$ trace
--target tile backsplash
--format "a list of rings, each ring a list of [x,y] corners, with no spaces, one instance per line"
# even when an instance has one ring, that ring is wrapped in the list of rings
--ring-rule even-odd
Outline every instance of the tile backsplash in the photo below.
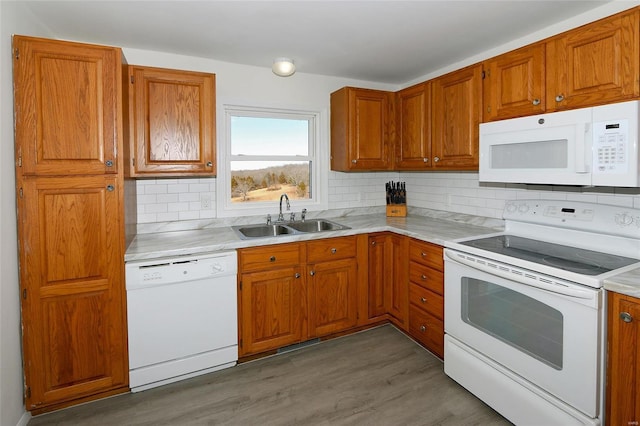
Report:
[[[384,184],[391,180],[406,181],[408,206],[493,218],[500,218],[506,200],[530,198],[568,200],[617,205],[640,209],[640,188],[587,188],[544,185],[492,184],[479,183],[477,173],[453,173],[443,172],[435,173],[411,172],[339,173],[331,171],[328,175],[328,203],[330,209],[366,208],[385,205]],[[137,219],[139,224],[163,222],[188,221],[216,218],[216,178],[180,178],[176,179],[148,179],[136,181],[137,189]]]

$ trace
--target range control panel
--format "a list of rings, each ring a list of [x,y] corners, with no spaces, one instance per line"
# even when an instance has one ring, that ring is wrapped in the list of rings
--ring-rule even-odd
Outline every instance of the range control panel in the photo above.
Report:
[[[510,200],[505,203],[503,218],[510,221],[530,223],[557,227],[624,236],[634,238],[640,238],[640,209],[628,208],[617,206],[580,202],[553,200]]]

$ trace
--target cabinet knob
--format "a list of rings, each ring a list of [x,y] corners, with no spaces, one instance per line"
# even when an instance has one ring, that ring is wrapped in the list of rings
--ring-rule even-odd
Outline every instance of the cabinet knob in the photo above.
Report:
[[[332,254],[334,254],[338,251],[337,250],[336,248],[331,248],[331,250],[330,250]]]
[[[429,161],[429,158],[425,157],[424,159],[423,157],[423,162],[426,163],[430,162]]]
[[[271,256],[269,260],[271,261],[269,262],[274,262],[276,261],[276,257],[275,256]]]
[[[311,276],[314,276],[315,275],[315,271],[313,270],[311,270],[310,273]]]
[[[296,279],[300,278],[301,276],[301,274],[299,273],[295,273],[295,275],[294,275]]]
[[[427,279],[426,275],[422,274],[421,277],[422,280],[426,280]]]
[[[422,303],[426,303],[427,299],[425,297],[421,297],[421,299],[420,299]]]
[[[427,327],[425,325],[421,325],[420,327],[420,331],[424,333],[425,332]]]
[[[435,157],[434,158],[434,162],[439,162],[440,158],[437,156]]]
[[[213,165],[214,164],[210,161],[209,160],[206,164],[207,167],[212,167]]]
[[[425,252],[421,252],[421,257],[424,257],[422,258],[426,257],[426,253]]]
[[[562,102],[564,100],[564,96],[561,94],[560,94],[555,97],[556,102]]]
[[[358,160],[354,159],[350,161],[354,164],[358,163],[357,162],[357,161]]]
[[[376,244],[376,241],[372,241],[371,244],[373,246],[377,245]]]
[[[110,192],[114,191],[115,188],[114,185],[107,185],[106,190]]]
[[[533,105],[536,106],[540,105],[541,102],[540,99],[533,99],[532,102]]]
[[[106,159],[105,164],[108,167],[112,167],[113,165],[113,161],[111,160],[107,160]]]
[[[629,323],[633,321],[633,318],[631,314],[627,312],[621,312],[619,315],[620,319],[626,323]]]

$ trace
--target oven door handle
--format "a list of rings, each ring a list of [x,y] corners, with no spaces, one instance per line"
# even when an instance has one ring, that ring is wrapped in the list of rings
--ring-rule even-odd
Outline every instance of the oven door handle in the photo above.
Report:
[[[446,250],[445,254],[450,260],[455,262],[489,274],[503,278],[529,286],[571,297],[583,299],[593,299],[595,295],[593,291],[576,288],[566,285],[555,279],[550,279],[545,276],[514,267],[483,259],[481,263],[474,261],[475,257],[465,255],[454,251]],[[544,281],[540,280],[544,277]]]

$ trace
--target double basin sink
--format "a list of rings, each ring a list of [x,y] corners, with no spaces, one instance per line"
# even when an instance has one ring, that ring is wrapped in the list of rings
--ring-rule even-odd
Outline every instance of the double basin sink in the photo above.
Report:
[[[284,222],[272,224],[263,224],[241,225],[232,226],[232,228],[241,239],[247,239],[293,235],[350,229],[351,228],[325,219],[310,219],[303,221]]]

